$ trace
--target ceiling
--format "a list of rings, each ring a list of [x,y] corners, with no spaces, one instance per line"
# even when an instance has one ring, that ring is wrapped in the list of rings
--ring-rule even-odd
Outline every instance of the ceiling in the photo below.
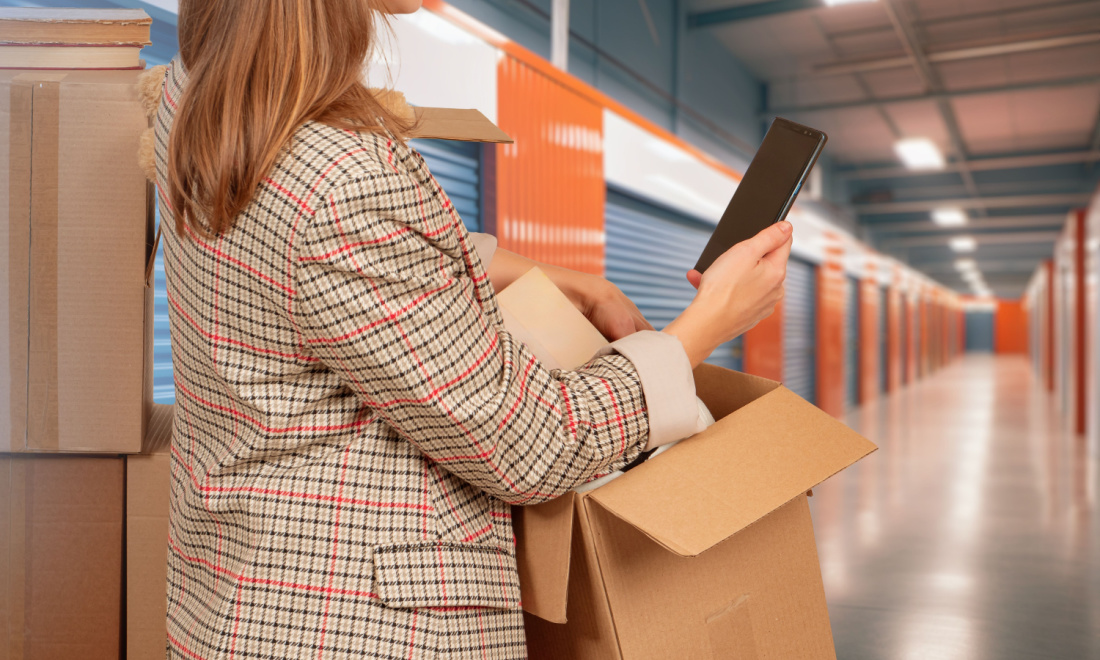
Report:
[[[689,0],[689,30],[709,31],[768,85],[766,120],[777,114],[820,128],[831,136],[827,150],[837,164],[866,240],[954,289],[969,291],[953,265],[960,256],[974,258],[995,295],[1018,298],[1038,263],[1053,254],[1053,244],[1070,210],[1085,206],[1100,177],[1100,13],[1099,0],[878,0],[826,8],[821,0]],[[950,161],[944,172],[911,172],[900,166],[892,147],[901,137],[926,137],[935,142]],[[969,226],[948,230],[931,223],[929,211],[948,205],[968,210]],[[948,248],[948,239],[963,234],[977,238],[977,251],[962,256]]]

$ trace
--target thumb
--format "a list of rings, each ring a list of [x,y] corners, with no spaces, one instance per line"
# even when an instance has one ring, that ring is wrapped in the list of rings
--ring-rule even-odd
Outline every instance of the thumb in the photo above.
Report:
[[[702,274],[697,270],[693,269],[687,273],[687,278],[689,282],[694,288],[698,289],[700,285]]]
[[[745,247],[757,257],[761,257],[783,246],[794,231],[792,225],[785,220],[766,228],[744,243]]]

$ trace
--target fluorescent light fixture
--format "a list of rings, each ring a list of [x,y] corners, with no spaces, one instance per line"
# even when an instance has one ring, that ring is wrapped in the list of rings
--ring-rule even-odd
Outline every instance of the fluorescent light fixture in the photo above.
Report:
[[[949,245],[953,251],[961,253],[966,253],[975,251],[977,247],[977,241],[973,237],[967,236],[962,236],[958,237],[950,238]]]
[[[871,2],[876,0],[824,0],[824,4],[827,6],[834,6],[848,4],[852,4],[864,2]]]
[[[906,167],[912,170],[934,170],[946,168],[946,162],[942,153],[936,145],[929,138],[907,138],[895,142],[895,152]]]
[[[962,259],[956,260],[954,264],[956,269],[961,272],[972,271],[977,271],[977,265],[975,260],[967,258],[968,259]]]
[[[955,227],[967,225],[969,219],[968,215],[960,209],[956,208],[942,208],[932,211],[932,219],[935,224],[945,227]]]

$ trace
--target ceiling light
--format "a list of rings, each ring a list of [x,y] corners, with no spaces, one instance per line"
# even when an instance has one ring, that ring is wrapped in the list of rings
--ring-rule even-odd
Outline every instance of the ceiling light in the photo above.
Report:
[[[943,208],[932,211],[932,219],[935,224],[945,227],[952,227],[963,226],[967,224],[969,219],[968,215],[960,209],[956,208]]]
[[[970,271],[977,271],[977,265],[974,259],[960,259],[955,261],[955,269],[961,272]]]
[[[876,0],[824,0],[824,4],[827,6],[834,6],[848,4],[853,4],[863,2],[868,2]]]
[[[949,245],[953,251],[963,253],[972,252],[976,250],[977,246],[977,242],[973,237],[967,236],[963,236],[959,237],[950,238]]]
[[[895,152],[907,168],[914,170],[945,169],[946,163],[943,154],[935,144],[927,138],[906,138],[895,143]]]

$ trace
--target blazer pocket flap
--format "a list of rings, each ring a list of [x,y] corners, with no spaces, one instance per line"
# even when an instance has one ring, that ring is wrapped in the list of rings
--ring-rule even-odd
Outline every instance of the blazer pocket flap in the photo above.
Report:
[[[374,548],[375,592],[388,607],[398,608],[471,606],[504,609],[514,609],[520,607],[520,591],[515,556],[496,547],[433,543],[415,545],[383,546]]]

